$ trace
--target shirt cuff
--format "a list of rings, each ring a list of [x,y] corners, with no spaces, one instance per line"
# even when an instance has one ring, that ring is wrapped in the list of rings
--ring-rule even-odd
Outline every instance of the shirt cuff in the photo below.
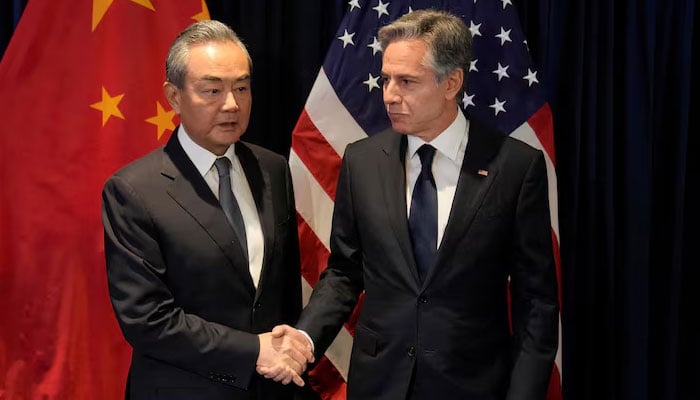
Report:
[[[313,341],[308,333],[303,330],[298,329],[298,331],[304,335],[308,340],[311,345],[312,351],[312,353],[315,352],[315,346]]]

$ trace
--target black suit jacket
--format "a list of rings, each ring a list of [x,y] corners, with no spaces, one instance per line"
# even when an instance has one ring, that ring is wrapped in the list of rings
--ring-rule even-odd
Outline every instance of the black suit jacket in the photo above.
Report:
[[[263,265],[257,291],[249,273],[247,260],[217,200],[180,145],[176,131],[165,146],[128,165],[109,178],[103,189],[103,218],[109,289],[113,306],[124,336],[133,348],[127,397],[134,399],[283,399],[291,396],[288,388],[257,376],[255,366],[259,348],[257,333],[268,331],[278,324],[295,322],[301,307],[300,273],[294,200],[290,175],[285,158],[255,145],[237,142],[236,150],[255,200],[265,241]]]
[[[557,346],[558,314],[556,278],[552,250],[546,171],[542,153],[517,140],[491,132],[472,119],[470,125],[469,140],[450,215],[436,259],[424,282],[419,281],[408,228],[404,161],[406,148],[406,138],[389,130],[350,145],[344,155],[337,189],[331,237],[331,253],[328,263],[297,326],[309,333],[315,343],[317,358],[324,352],[352,310],[360,293],[365,290],[364,303],[356,328],[348,379],[348,399],[544,399]],[[510,278],[513,306],[513,334],[509,330],[507,291]]]

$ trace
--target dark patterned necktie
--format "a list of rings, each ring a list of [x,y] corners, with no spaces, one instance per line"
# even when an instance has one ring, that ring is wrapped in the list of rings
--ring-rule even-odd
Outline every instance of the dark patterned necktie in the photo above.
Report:
[[[233,228],[240,241],[241,246],[247,261],[248,255],[247,244],[245,226],[241,212],[232,190],[230,174],[231,161],[226,157],[219,157],[214,163],[218,173],[219,179],[219,201],[226,216],[230,224]]]
[[[433,146],[426,144],[420,147],[417,152],[421,161],[421,171],[417,179],[413,190],[409,218],[409,228],[413,246],[413,251],[421,281],[423,281],[434,261],[437,250],[437,195],[435,182],[431,171],[435,150]]]

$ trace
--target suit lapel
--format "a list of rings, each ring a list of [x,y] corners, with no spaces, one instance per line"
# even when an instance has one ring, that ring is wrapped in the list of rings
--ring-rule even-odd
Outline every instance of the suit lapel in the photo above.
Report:
[[[266,276],[267,269],[266,267],[274,245],[274,220],[270,176],[260,165],[259,160],[248,146],[245,143],[238,141],[235,147],[237,156],[241,164],[253,196],[258,214],[264,239],[264,251],[262,267],[255,297],[258,298]]]
[[[405,163],[405,156],[407,145],[407,141],[404,135],[392,131],[384,133],[386,139],[382,146],[383,153],[378,162],[379,174],[384,192],[384,200],[389,220],[410,271],[416,282],[420,281],[413,253],[407,219],[406,190]]]
[[[483,202],[485,197],[496,178],[499,172],[495,164],[491,162],[498,152],[505,137],[504,135],[489,129],[475,120],[470,118],[469,137],[449,217],[437,255],[435,264],[426,277],[426,285],[431,280],[433,275],[444,265],[448,264],[449,254],[459,243],[469,230],[476,214]]]
[[[238,270],[244,278],[250,281],[251,292],[255,289],[247,267],[248,262],[237,240],[234,232],[228,223],[218,201],[203,178],[196,169],[184,151],[177,138],[177,129],[164,148],[165,155],[161,173],[164,178],[172,180],[167,189],[168,194],[195,219],[218,245],[229,260],[234,268]]]

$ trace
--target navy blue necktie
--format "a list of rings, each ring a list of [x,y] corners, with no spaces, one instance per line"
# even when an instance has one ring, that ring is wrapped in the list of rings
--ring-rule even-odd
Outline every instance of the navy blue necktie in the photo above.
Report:
[[[231,161],[226,157],[219,157],[214,163],[218,173],[219,179],[219,201],[226,216],[230,224],[233,228],[240,241],[242,249],[247,260],[248,256],[245,226],[241,212],[232,190],[230,174]]]
[[[416,261],[420,278],[422,282],[434,261],[437,250],[437,195],[435,182],[431,171],[435,150],[433,146],[425,144],[416,151],[420,158],[422,167],[413,190],[409,215],[409,229],[413,245],[414,257]]]

